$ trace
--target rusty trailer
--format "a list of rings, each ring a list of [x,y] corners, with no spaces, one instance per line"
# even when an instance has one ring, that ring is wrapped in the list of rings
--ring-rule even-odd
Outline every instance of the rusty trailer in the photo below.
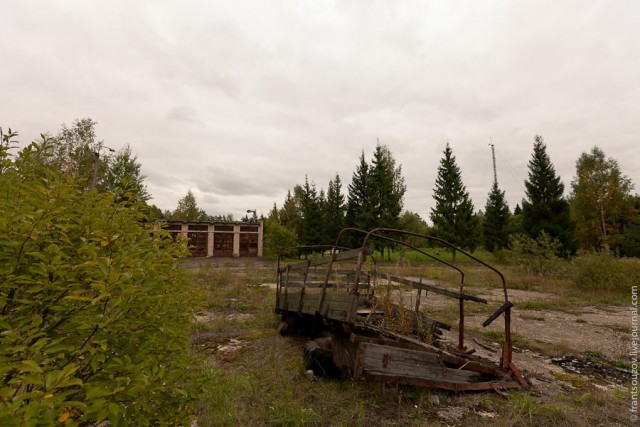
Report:
[[[527,382],[513,363],[510,319],[513,304],[509,301],[505,278],[500,271],[463,250],[435,237],[395,229],[379,228],[368,232],[350,228],[342,231],[332,247],[313,247],[316,252],[323,251],[324,256],[290,262],[278,261],[275,310],[282,318],[279,327],[280,334],[305,333],[317,339],[308,343],[305,349],[307,367],[319,363],[314,353],[324,359],[321,370],[328,369],[325,362],[329,361],[333,368],[344,377],[457,391],[502,390],[527,386]],[[482,324],[486,327],[501,316],[504,323],[504,340],[499,362],[492,362],[474,355],[475,350],[467,347],[465,340],[465,304],[488,304],[487,300],[466,292],[465,274],[461,268],[419,248],[415,243],[419,239],[459,251],[477,264],[496,274],[502,286],[505,301]],[[438,285],[422,274],[418,277],[382,271],[371,255],[373,246],[382,242],[408,248],[457,273],[460,279],[455,291]],[[442,341],[443,330],[451,330],[451,325],[429,317],[426,311],[431,294],[457,300],[458,316],[457,344]],[[354,249],[340,248],[339,243],[348,233],[361,235],[361,246]]]

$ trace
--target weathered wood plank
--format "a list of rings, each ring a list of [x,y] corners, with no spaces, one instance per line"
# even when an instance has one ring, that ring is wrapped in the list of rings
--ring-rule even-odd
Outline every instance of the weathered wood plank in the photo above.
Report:
[[[522,387],[515,381],[494,381],[472,382],[440,381],[421,378],[390,376],[380,373],[369,373],[364,375],[364,378],[368,380],[384,382],[396,384],[401,384],[441,389],[458,392],[467,391],[500,390],[505,390]]]
[[[442,365],[438,355],[433,353],[422,351],[398,348],[392,346],[369,343],[362,343],[359,350],[364,353],[362,360],[363,366],[361,371],[365,373],[380,374],[394,376],[419,378],[440,381],[471,382],[479,376],[473,372],[448,368]]]
[[[308,269],[308,261],[303,262],[298,264],[293,264],[288,267],[290,269],[288,270],[294,272],[292,271],[304,270]]]
[[[434,286],[395,276],[390,276],[385,273],[371,272],[371,276],[379,278],[388,279],[392,281],[406,285],[411,286],[415,289],[419,289],[428,290],[441,295],[457,299],[461,299],[471,301],[487,304],[488,302],[486,299],[467,294],[460,293],[444,289]]]
[[[356,259],[359,257],[361,250],[359,247],[358,249],[354,249],[340,252],[335,255],[335,262],[337,262],[352,259]]]

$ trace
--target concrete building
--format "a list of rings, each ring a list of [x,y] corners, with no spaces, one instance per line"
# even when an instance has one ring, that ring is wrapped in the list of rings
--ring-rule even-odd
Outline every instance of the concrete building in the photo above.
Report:
[[[188,238],[192,256],[197,257],[262,257],[263,249],[263,222],[195,222],[169,221],[162,227],[173,235],[182,234]]]

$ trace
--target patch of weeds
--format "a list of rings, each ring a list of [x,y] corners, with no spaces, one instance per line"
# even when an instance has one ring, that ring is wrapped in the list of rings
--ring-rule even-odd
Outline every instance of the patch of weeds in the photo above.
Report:
[[[616,361],[612,361],[611,364],[612,367],[625,370],[631,370],[632,365],[630,363],[626,362]]]
[[[551,425],[555,426],[564,425],[572,425],[571,420],[568,414],[566,407],[555,403],[548,403],[542,404],[536,401],[530,393],[525,391],[514,391],[508,394],[508,401],[514,412],[512,419],[516,425],[522,424],[534,426],[543,425]]]
[[[540,315],[536,315],[532,314],[521,313],[520,316],[521,319],[525,320],[544,321],[546,320],[544,316]]]
[[[587,350],[584,354],[594,359],[596,359],[602,361],[606,361],[606,359],[605,355],[601,352],[597,350]]]
[[[555,301],[553,301],[529,300],[531,301],[526,301],[518,302],[514,305],[519,309],[524,310],[549,310],[557,308],[558,303]]]
[[[569,395],[569,398],[573,404],[583,407],[588,407],[594,404],[594,395],[590,392],[583,393],[573,393]]]
[[[484,332],[484,335],[487,340],[491,340],[496,342],[503,343],[505,340],[505,334],[503,330],[490,329]],[[513,332],[512,331],[511,336],[512,344],[521,347],[528,347],[528,341],[523,337]]]
[[[565,407],[554,404],[543,404],[536,409],[536,425],[547,425],[551,426],[570,425],[574,425],[567,412],[567,408]]]
[[[632,331],[631,327],[627,325],[613,324],[612,324],[604,326],[616,332],[630,334]]]
[[[509,405],[514,409],[514,419],[515,423],[523,421],[531,425],[533,422],[535,408],[537,404],[532,397],[531,394],[525,391],[516,391],[508,394],[508,399]]]
[[[264,425],[292,426],[310,425],[317,424],[318,415],[314,409],[306,407],[302,405],[283,400],[275,400],[268,408],[264,415]]]
[[[578,376],[567,373],[552,372],[551,374],[556,380],[568,383],[573,387],[579,389],[583,389],[587,388],[590,383],[586,380]]]
[[[548,342],[535,339],[527,343],[526,346],[529,350],[545,355],[549,357],[559,357],[567,354],[572,351],[565,345],[561,343],[557,342]]]

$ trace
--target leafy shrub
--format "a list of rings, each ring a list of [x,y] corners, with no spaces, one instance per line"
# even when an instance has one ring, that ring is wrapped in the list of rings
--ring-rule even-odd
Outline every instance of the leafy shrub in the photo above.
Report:
[[[265,256],[272,258],[276,258],[280,255],[285,255],[290,256],[296,251],[292,249],[298,244],[296,233],[275,221],[270,221],[266,224],[265,241]]]
[[[114,194],[85,191],[70,178],[47,167],[48,146],[46,141],[24,148],[13,160],[5,151],[0,152],[3,167],[0,171],[0,417],[3,426],[20,425],[78,425],[109,420],[110,425],[157,425],[186,424],[186,409],[190,403],[190,343],[188,335],[192,318],[193,292],[176,262],[187,252],[184,243],[174,243],[165,233],[142,223],[143,209],[136,204],[115,202],[128,199],[127,194]]]
[[[606,252],[598,252],[582,255],[576,258],[574,262],[576,267],[575,280],[576,287],[582,290],[593,291],[621,292],[628,295],[632,286],[640,284],[640,262],[636,259],[617,258],[611,254]]]
[[[536,240],[524,234],[517,234],[509,236],[509,249],[504,252],[504,259],[509,263],[518,265],[529,273],[541,276],[550,275],[556,275],[562,273],[567,267],[566,262],[557,255],[561,252],[562,243],[543,232]]]

